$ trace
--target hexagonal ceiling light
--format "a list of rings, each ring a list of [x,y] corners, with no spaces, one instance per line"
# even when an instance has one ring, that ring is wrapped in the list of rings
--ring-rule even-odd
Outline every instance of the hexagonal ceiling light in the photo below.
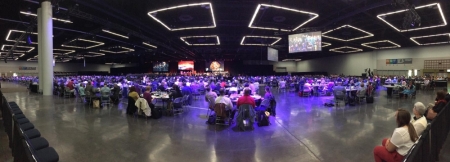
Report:
[[[271,30],[291,31],[294,31],[320,16],[316,13],[309,12],[295,9],[284,7],[266,4],[259,4],[256,9],[252,18],[248,26],[250,28],[260,29]],[[291,11],[296,13],[305,14],[310,16],[310,18],[300,24],[293,29],[281,29],[277,28],[260,26],[256,26],[253,24],[256,17],[261,9],[261,7],[272,8],[280,9],[282,10]]]
[[[185,30],[192,29],[212,28],[215,28],[216,26],[215,18],[214,15],[213,8],[211,3],[192,3],[194,4],[189,4],[176,6],[165,8],[153,11],[148,12],[148,15],[153,19],[162,25],[166,28],[171,31]],[[182,8],[193,7],[197,7],[195,6],[200,6],[210,10],[211,18],[212,22],[211,25],[197,26],[181,27],[177,28],[173,27],[169,27],[168,22],[164,22],[156,17],[157,14],[166,11],[178,9]]]

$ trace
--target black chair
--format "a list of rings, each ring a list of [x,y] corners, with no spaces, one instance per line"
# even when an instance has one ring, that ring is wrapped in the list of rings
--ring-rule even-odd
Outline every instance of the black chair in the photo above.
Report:
[[[35,155],[36,157],[39,162],[58,162],[59,160],[59,156],[55,150],[55,149],[51,147],[48,147],[35,151]]]
[[[136,112],[138,108],[135,106],[135,101],[132,97],[128,97],[128,104],[126,112],[127,114],[132,115]]]

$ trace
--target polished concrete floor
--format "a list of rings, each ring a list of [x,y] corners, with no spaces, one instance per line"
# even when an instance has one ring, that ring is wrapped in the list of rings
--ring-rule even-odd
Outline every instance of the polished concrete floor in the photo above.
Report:
[[[5,93],[7,100],[17,102],[27,117],[58,152],[61,160],[65,162],[86,161],[143,161],[162,162],[173,161],[196,162],[251,162],[255,161],[262,162],[278,161],[283,162],[295,161],[300,162],[328,161],[344,162],[348,161],[352,162],[373,161],[372,151],[375,146],[380,144],[381,140],[391,135],[396,125],[394,114],[397,108],[404,108],[411,111],[414,103],[418,101],[426,103],[434,101],[435,92],[431,90],[427,91],[418,91],[416,99],[392,99],[386,97],[386,91],[380,87],[375,96],[375,103],[371,104],[364,103],[353,106],[327,107],[322,105],[331,101],[333,97],[299,97],[295,94],[287,92],[275,93],[277,101],[277,118],[270,117],[272,125],[265,127],[257,127],[252,131],[239,131],[233,126],[228,127],[209,125],[205,124],[207,111],[206,104],[203,99],[194,101],[189,111],[184,114],[170,117],[164,116],[157,120],[149,120],[134,118],[125,114],[126,99],[121,104],[97,109],[93,109],[74,98],[66,99],[54,96],[47,97],[26,92],[19,92]],[[15,86],[11,83],[4,82],[2,87]]]

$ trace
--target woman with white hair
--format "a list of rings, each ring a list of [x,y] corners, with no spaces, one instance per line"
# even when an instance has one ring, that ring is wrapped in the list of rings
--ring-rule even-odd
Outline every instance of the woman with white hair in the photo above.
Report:
[[[427,109],[423,103],[421,102],[416,102],[414,105],[413,112],[414,116],[412,121],[411,122],[413,125],[415,129],[418,136],[420,136],[426,128],[427,126],[427,121],[425,116],[424,115]]]

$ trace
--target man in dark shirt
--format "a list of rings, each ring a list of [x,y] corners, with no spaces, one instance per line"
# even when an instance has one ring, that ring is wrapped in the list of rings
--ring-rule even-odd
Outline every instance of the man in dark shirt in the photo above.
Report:
[[[445,94],[445,99],[447,102],[447,104],[450,100],[450,94],[448,92],[447,88],[444,88],[443,90],[446,95]]]

